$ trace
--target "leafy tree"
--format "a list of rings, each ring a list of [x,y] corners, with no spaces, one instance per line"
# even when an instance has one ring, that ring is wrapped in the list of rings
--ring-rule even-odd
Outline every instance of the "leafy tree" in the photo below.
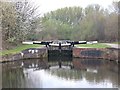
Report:
[[[35,12],[37,8],[33,7],[30,3],[25,0],[26,1],[10,2],[0,2],[2,14],[1,16],[2,20],[1,24],[2,26],[2,39],[3,43],[7,43],[8,44],[7,46],[9,46],[9,43],[16,44],[16,45],[20,43],[25,40],[29,39],[29,40],[31,39],[33,34],[36,34],[36,30],[39,24],[40,24],[39,19],[39,15],[35,15],[37,14]],[[4,47],[7,48],[6,46]]]

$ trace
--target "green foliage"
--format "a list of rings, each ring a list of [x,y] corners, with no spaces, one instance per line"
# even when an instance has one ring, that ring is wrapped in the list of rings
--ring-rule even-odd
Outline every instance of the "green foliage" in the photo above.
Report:
[[[39,38],[43,40],[52,39],[62,39],[79,40],[90,40],[107,41],[116,41],[118,38],[118,34],[117,36],[118,30],[118,24],[117,19],[118,13],[116,13],[116,9],[115,8],[115,12],[110,12],[107,10],[105,10],[100,6],[96,4],[94,5],[90,5],[84,9],[83,9],[80,7],[72,7],[59,9],[55,11],[51,11],[50,13],[45,14],[43,18],[42,19],[42,26],[44,26],[44,28],[42,30],[41,36],[44,32],[44,36],[41,38]]]
[[[32,35],[36,33],[36,31],[39,21],[38,23],[39,18],[35,15],[35,12],[37,8],[36,8],[32,6],[25,0],[26,1],[18,2],[20,1],[14,2],[0,2],[1,8],[0,6],[2,13],[1,17],[2,23],[1,21],[2,27],[2,39],[3,43],[13,43],[18,44],[25,40],[33,38]]]
[[[45,15],[44,16],[42,19],[42,25],[44,26],[43,31],[44,32],[48,32],[45,34],[47,35],[43,37],[43,39],[45,38],[47,39],[51,37],[51,39],[56,39],[54,38],[59,39],[74,39],[74,36],[72,36],[73,34],[76,30],[76,28],[78,32],[79,30],[79,22],[81,19],[83,15],[82,16],[83,12],[82,14],[82,8],[78,7],[71,8],[73,7],[67,8],[67,7],[63,9],[59,9],[55,11],[49,13]],[[45,37],[48,36],[50,37]]]

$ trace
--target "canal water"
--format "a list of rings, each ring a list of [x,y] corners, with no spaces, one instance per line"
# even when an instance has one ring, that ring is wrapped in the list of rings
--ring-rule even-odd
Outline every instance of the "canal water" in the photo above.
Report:
[[[2,64],[2,84],[3,88],[117,88],[118,86],[118,66],[116,62],[112,61],[104,60],[86,59],[73,58],[72,61],[63,60],[61,68],[59,68],[58,64],[59,63],[54,61],[56,60],[51,61],[47,62],[49,61],[43,59],[23,60],[12,62],[10,62]]]

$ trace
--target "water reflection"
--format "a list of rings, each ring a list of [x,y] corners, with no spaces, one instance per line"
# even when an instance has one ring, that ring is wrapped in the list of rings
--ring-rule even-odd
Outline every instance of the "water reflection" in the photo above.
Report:
[[[3,83],[3,88],[71,88],[107,88],[118,87],[118,70],[117,63],[112,61],[100,60],[92,60],[73,59],[72,61],[68,61],[68,62],[64,60],[64,62],[62,62],[62,68],[60,68],[56,65],[58,65],[58,62],[53,61],[41,60],[26,60],[15,62],[4,63],[2,66],[3,70],[2,72],[3,76],[2,78],[3,80],[2,85]],[[72,70],[69,66],[69,65],[73,65],[74,68]],[[51,67],[48,66],[52,65],[51,66]]]

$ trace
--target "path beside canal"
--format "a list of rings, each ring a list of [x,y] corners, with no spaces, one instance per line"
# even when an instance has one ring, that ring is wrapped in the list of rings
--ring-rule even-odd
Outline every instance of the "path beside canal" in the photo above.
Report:
[[[113,48],[118,48],[116,49],[120,48],[120,45],[119,44],[107,43],[103,43],[107,45],[108,45]]]

